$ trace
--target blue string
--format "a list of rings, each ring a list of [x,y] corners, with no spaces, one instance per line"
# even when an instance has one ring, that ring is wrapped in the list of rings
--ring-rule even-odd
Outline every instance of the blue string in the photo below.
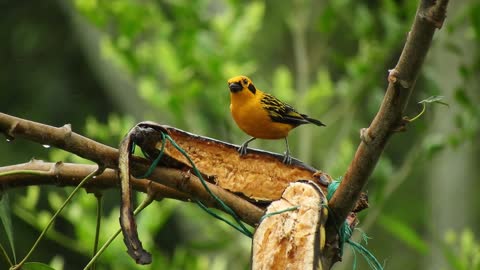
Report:
[[[375,270],[383,270],[383,266],[382,266],[371,252],[362,245],[350,239],[353,233],[353,232],[347,222],[343,222],[339,229],[339,238],[340,243],[339,244],[341,255],[343,255],[343,248],[346,242],[348,243],[352,249],[354,255],[353,268],[355,270],[357,265],[356,262],[356,252],[359,252],[365,259],[371,268]],[[330,183],[327,189],[327,200],[330,200],[340,184],[342,179],[341,177],[337,180],[335,180]],[[361,230],[362,237],[365,241],[367,243],[368,236]]]

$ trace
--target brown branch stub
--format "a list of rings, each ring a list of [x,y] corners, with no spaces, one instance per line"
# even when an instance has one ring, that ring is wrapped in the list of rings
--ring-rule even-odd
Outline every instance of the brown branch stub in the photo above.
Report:
[[[389,72],[387,80],[388,80],[388,82],[393,84],[397,83],[403,88],[407,89],[411,87],[411,82],[409,82],[399,77],[400,76],[399,72],[395,69],[391,69],[387,72]]]
[[[424,6],[421,13],[419,13],[420,17],[433,24],[436,28],[441,29],[443,25],[446,15],[448,0],[431,0],[429,1],[423,1],[422,3]]]
[[[369,131],[368,128],[362,128],[360,131],[360,137],[361,141],[368,145],[369,144],[373,141],[373,139],[370,135],[368,131]]]
[[[325,224],[328,214],[327,208],[325,207],[326,199],[322,191],[315,183],[308,181],[300,181],[291,184],[286,188],[280,199],[271,203],[267,210],[267,215],[258,227],[253,238],[252,249],[252,269],[321,269],[321,257],[322,251],[325,246]]]
[[[361,192],[365,186],[392,132],[402,125],[402,116],[426,55],[430,46],[435,29],[441,27],[445,18],[448,0],[422,0],[418,8],[412,27],[401,55],[395,68],[389,72],[389,84],[383,101],[377,114],[368,129],[362,133],[368,135],[368,142],[362,139],[353,159],[349,166],[337,191],[329,202],[330,214],[327,229],[327,241],[331,243],[335,242],[336,229],[334,224],[341,224],[352,210]],[[335,257],[331,256],[330,266],[336,262]]]

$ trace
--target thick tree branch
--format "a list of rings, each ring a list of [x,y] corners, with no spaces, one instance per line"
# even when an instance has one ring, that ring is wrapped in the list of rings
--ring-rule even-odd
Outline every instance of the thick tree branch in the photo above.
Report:
[[[97,169],[97,165],[80,164],[57,162],[58,163],[46,162],[39,160],[33,160],[26,163],[9,166],[0,167],[0,174],[18,171],[35,171],[35,173],[29,174],[21,173],[4,175],[0,176],[0,185],[3,190],[13,188],[46,185],[55,185],[60,187],[69,186],[77,186],[85,176]],[[139,179],[132,177],[131,184],[134,190],[141,192],[146,193],[149,186],[156,195],[156,199],[160,200],[164,198],[168,198],[185,201],[190,200],[189,196],[176,190],[146,179]],[[106,169],[104,172],[85,184],[84,187],[87,191],[95,190],[118,189],[118,177],[117,172],[111,169]]]
[[[406,123],[402,118],[403,112],[407,104],[421,67],[431,43],[435,29],[441,27],[445,18],[448,0],[439,1],[427,0],[422,0],[417,10],[414,22],[399,60],[395,68],[391,70],[388,78],[389,84],[384,99],[378,112],[368,129],[362,129],[362,140],[348,169],[344,176],[341,184],[329,204],[330,211],[329,222],[329,233],[326,234],[331,237],[328,241],[333,246],[336,241],[332,236],[336,234],[335,226],[343,222],[354,206],[362,190],[365,186],[391,134],[395,131],[404,129]]]
[[[67,151],[95,162],[102,166],[116,170],[118,161],[118,151],[114,148],[107,146],[75,133],[71,129],[69,125],[58,128],[23,119],[0,113],[0,132],[6,134],[7,138],[11,139],[18,138],[24,138],[45,145],[50,145]],[[148,179],[189,195],[191,199],[197,199],[207,205],[221,209],[212,197],[206,192],[199,179],[195,176],[179,170],[165,167],[156,167]],[[208,187],[214,193],[223,201],[233,209],[242,220],[251,225],[255,225],[263,214],[263,210],[249,202],[213,184],[207,183]],[[136,157],[132,157],[132,166],[131,170],[134,175],[142,175],[150,167],[150,162],[142,158]]]

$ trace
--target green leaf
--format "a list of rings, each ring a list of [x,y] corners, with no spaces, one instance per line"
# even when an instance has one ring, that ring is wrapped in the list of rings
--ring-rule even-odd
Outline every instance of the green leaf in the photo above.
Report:
[[[48,196],[48,201],[52,209],[56,209],[60,208],[63,203],[64,199],[63,197],[58,194],[54,192],[51,192]]]
[[[464,64],[462,64],[458,69],[459,74],[461,75],[464,80],[468,80],[471,77],[473,69],[472,69]]]
[[[336,22],[336,16],[335,12],[331,6],[327,5],[326,7],[322,9],[322,15],[318,16],[318,20],[317,27],[319,32],[321,33],[328,34],[332,32],[334,28],[334,26]]]
[[[315,83],[311,87],[307,93],[305,97],[307,103],[316,104],[321,100],[325,100],[327,98],[331,97],[335,92],[334,88],[335,88],[334,84],[331,78],[331,75],[327,69],[323,68],[319,68],[317,75],[317,79]]]
[[[288,103],[293,102],[295,94],[293,88],[293,82],[292,75],[289,69],[285,66],[279,66],[274,72],[272,81],[273,83],[273,88],[272,90],[279,99],[284,101]]]
[[[40,193],[40,188],[37,186],[31,186],[26,189],[26,194],[20,198],[19,205],[22,205],[25,209],[33,211],[37,204],[39,199]],[[65,160],[59,158],[55,160]]]
[[[463,54],[463,50],[459,45],[459,44],[452,42],[446,42],[445,47],[445,49],[451,53],[455,54],[457,56],[462,56]]]
[[[438,103],[446,106],[449,107],[449,104],[441,101],[444,97],[445,96],[432,96],[419,102],[417,103],[421,104],[426,103],[424,104],[433,103]]]
[[[12,252],[14,259],[15,263],[16,261],[16,257],[14,245],[13,232],[13,228],[11,218],[9,204],[8,194],[4,193],[0,198],[0,220],[6,233]]]
[[[373,30],[374,20],[371,10],[365,5],[363,4],[359,4],[354,12],[357,19],[357,21],[353,26],[354,32],[358,34],[360,36],[366,36],[370,34]]]
[[[48,265],[42,263],[36,262],[29,262],[27,263],[26,263],[22,266],[22,270],[56,270]]]
[[[448,146],[448,140],[446,135],[441,133],[434,133],[436,134],[431,134],[423,141],[422,146],[423,150],[429,159],[430,159],[437,154],[447,146]]]
[[[455,100],[458,104],[472,112],[475,112],[477,109],[473,102],[472,103],[472,98],[468,96],[466,89],[460,87],[456,89],[454,95]]]
[[[477,40],[480,40],[480,16],[477,15],[480,13],[480,5],[476,4],[478,5],[473,5],[473,7],[470,7],[470,13],[471,25],[475,33],[475,38],[476,36]]]
[[[384,229],[416,251],[423,255],[426,255],[429,249],[428,245],[409,225],[398,219],[394,217],[384,215],[380,217],[379,222]]]
[[[474,232],[470,228],[466,227],[460,232],[456,232],[452,230],[449,230],[445,233],[443,242],[440,246],[442,249],[445,258],[451,268],[457,270],[480,269],[480,243],[476,240]]]
[[[442,249],[444,256],[444,257],[451,268],[455,270],[465,270],[467,269],[463,264],[460,258],[450,249],[446,247],[443,247]]]

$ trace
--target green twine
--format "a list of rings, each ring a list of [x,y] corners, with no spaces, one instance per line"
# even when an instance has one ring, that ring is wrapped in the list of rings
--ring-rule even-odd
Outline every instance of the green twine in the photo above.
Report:
[[[207,193],[215,199],[225,211],[233,217],[237,224],[237,225],[223,217],[213,212],[199,200],[195,200],[196,204],[201,208],[214,217],[223,221],[248,237],[252,238],[253,233],[247,229],[241,221],[236,213],[209,189],[203,177],[194,163],[188,155],[169,135],[162,132],[162,144],[159,155],[154,160],[146,173],[138,178],[147,178],[153,171],[159,162],[164,153],[166,142],[166,140],[170,141],[175,148],[188,160],[193,169],[194,173],[200,180]],[[340,242],[340,248],[343,255],[343,248],[345,243],[347,243],[351,246],[354,256],[353,270],[356,270],[356,252],[359,252],[365,259],[371,268],[375,270],[383,270],[382,266],[371,252],[359,243],[350,240],[353,232],[352,231],[346,222],[344,222],[339,230]],[[340,184],[341,178],[330,183],[327,190],[327,199],[330,200]],[[270,216],[283,213],[287,211],[297,210],[298,206],[293,207],[276,212],[264,215],[261,219],[262,220]],[[366,234],[362,231],[362,236],[366,243],[367,238]],[[132,154],[136,146],[134,142],[132,149]],[[142,150],[142,153],[149,158],[149,155]]]
[[[162,134],[162,144],[159,155],[155,158],[145,174],[137,178],[141,179],[146,178],[151,175],[153,171],[157,166],[160,160],[164,153],[165,145],[165,137],[163,132]],[[141,147],[141,150],[144,155],[145,156],[150,159],[153,159],[144,151]],[[132,154],[134,152],[135,144],[133,144],[132,150]]]
[[[297,210],[300,207],[298,206],[294,206],[292,207],[291,207],[281,210],[269,213],[266,214],[261,217],[259,221],[259,224],[262,223],[263,220],[271,216],[272,216],[284,213],[285,212]]]
[[[221,216],[213,212],[206,206],[198,200],[194,200],[197,204],[201,208],[214,217],[221,220],[240,232],[252,239],[253,233],[249,231],[241,221],[237,214],[216,195],[210,190],[201,174],[190,157],[169,135],[162,132],[162,144],[159,155],[155,158],[152,164],[144,175],[137,178],[145,178],[149,176],[153,171],[159,162],[164,153],[165,146],[167,140],[188,160],[193,169],[195,175],[199,178],[201,183],[207,192],[225,211],[233,217],[237,224],[233,224],[232,222]],[[146,156],[150,158],[147,153],[145,153],[142,148],[142,153]],[[134,150],[135,144],[132,145],[132,154]]]
[[[353,268],[355,270],[357,265],[356,260],[356,252],[358,252],[364,257],[371,269],[378,270],[383,270],[383,266],[382,266],[371,252],[362,245],[350,239],[353,233],[346,221],[339,228],[339,243],[341,254],[343,256],[343,248],[345,243],[349,244],[352,250],[354,255]],[[339,180],[335,180],[330,183],[327,189],[327,200],[330,200],[340,184],[341,178],[337,179]],[[361,230],[362,237],[367,244],[368,236]]]
[[[331,182],[328,186],[327,191],[327,200],[330,200],[340,184],[342,177],[339,177],[338,180],[335,180]]]

